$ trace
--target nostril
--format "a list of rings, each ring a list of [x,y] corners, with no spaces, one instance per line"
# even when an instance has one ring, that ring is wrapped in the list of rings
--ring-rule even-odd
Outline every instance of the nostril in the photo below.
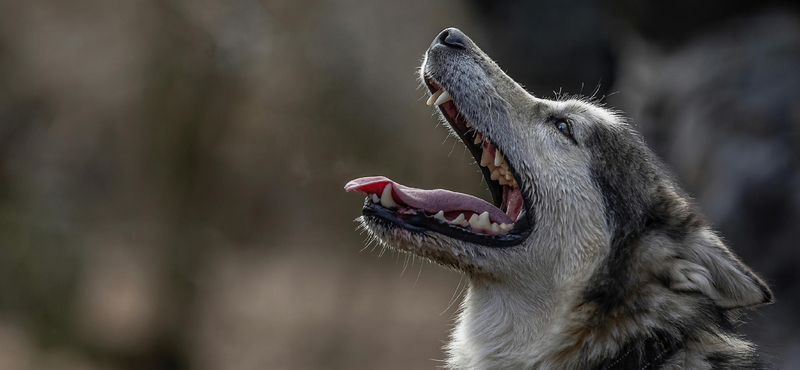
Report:
[[[466,49],[468,43],[468,39],[466,35],[462,32],[456,28],[448,28],[443,31],[438,35],[434,41],[434,44],[442,44],[448,46],[462,49]]]

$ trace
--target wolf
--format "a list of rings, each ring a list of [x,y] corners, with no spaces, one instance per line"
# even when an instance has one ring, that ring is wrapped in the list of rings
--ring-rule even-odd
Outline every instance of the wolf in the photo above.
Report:
[[[751,344],[734,332],[745,309],[774,301],[769,287],[731,252],[629,122],[618,113],[586,98],[541,99],[524,90],[459,29],[447,28],[436,37],[424,55],[419,77],[431,94],[427,104],[437,107],[445,126],[467,146],[485,177],[493,202],[443,189],[425,190],[404,186],[380,175],[351,180],[344,189],[368,194],[358,221],[369,234],[385,246],[418,256],[464,273],[469,284],[446,348],[446,369],[763,369],[767,366]]]

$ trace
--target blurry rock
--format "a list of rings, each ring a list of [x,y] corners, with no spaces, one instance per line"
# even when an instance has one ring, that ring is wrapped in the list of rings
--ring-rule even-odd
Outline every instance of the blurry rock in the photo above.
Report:
[[[63,350],[51,350],[41,354],[41,356],[38,360],[34,369],[63,370],[111,370],[116,368],[104,367],[93,363],[87,358],[73,351]]]
[[[95,347],[122,353],[140,353],[148,350],[160,332],[159,323],[163,301],[161,295],[163,272],[157,255],[141,246],[133,244],[128,240],[107,238],[93,241],[84,269],[75,309],[75,320],[83,337]]]
[[[32,369],[36,353],[36,348],[26,333],[14,324],[0,320],[0,369],[17,369],[21,370]]]

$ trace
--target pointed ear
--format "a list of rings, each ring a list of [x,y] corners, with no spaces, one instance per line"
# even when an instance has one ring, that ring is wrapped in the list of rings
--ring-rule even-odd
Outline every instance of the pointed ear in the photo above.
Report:
[[[746,266],[737,259],[714,233],[707,229],[702,229],[692,235],[688,236],[684,244],[685,248],[680,258],[673,259],[668,267],[670,279],[670,289],[677,291],[687,291],[703,293],[709,297],[719,306],[724,309],[747,307],[770,303],[773,301],[772,293],[763,281],[759,278]]]

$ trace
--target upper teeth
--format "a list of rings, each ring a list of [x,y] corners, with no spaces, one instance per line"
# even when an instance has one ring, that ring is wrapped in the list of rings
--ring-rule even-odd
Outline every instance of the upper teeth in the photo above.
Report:
[[[482,167],[487,167],[490,172],[490,179],[498,182],[499,184],[514,187],[518,186],[515,180],[508,164],[498,149],[494,148],[489,139],[477,133],[475,142],[476,140],[477,143],[480,136],[482,143],[482,154],[479,162]]]
[[[511,172],[508,164],[497,148],[493,148],[489,139],[477,131],[473,143],[483,149],[479,162],[480,166],[490,168],[490,179],[497,181],[502,185],[508,185],[513,187],[517,187],[517,184]]]
[[[441,88],[431,95],[427,101],[427,105],[433,105],[438,106],[448,101],[453,100],[449,93],[442,88]]]
[[[434,104],[437,106],[438,106],[448,101],[452,100],[452,98],[448,92],[446,91],[444,91],[436,100]]]

